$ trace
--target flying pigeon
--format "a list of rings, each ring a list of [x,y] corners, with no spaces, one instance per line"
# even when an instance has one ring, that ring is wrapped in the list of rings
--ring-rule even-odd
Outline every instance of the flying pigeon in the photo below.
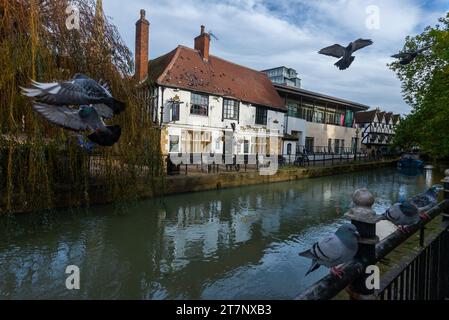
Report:
[[[312,259],[312,263],[305,276],[318,269],[322,265],[331,268],[331,273],[336,277],[341,278],[344,272],[336,266],[338,266],[353,259],[358,250],[358,240],[359,234],[356,228],[353,224],[344,224],[332,235],[314,244],[311,249],[301,253],[299,255],[307,258]]]
[[[433,185],[430,189],[423,193],[418,194],[410,199],[410,203],[417,207],[422,219],[427,220],[431,220],[427,212],[438,203],[438,196],[440,192],[444,189],[442,185]]]
[[[410,52],[404,52],[396,54],[392,56],[393,58],[400,59],[399,63],[402,65],[407,65],[411,63],[418,55],[431,48],[431,46],[427,46],[423,48],[422,49]]]
[[[417,224],[420,220],[419,211],[415,205],[408,201],[404,201],[403,203],[397,203],[393,205],[383,214],[383,219],[388,220],[398,227],[398,231],[399,230],[404,233],[409,233],[408,227]]]
[[[341,70],[345,70],[351,65],[355,58],[352,54],[356,51],[365,47],[373,44],[373,40],[359,39],[350,43],[346,48],[338,44],[335,44],[331,46],[321,49],[318,54],[321,54],[331,56],[337,58],[341,58],[335,65]]]
[[[115,99],[110,92],[108,86],[104,84],[100,84],[94,80],[82,74],[76,74],[72,80],[50,83],[40,83],[33,80],[31,88],[20,88],[23,90],[23,94],[34,99],[39,102],[49,105],[67,106],[68,105],[81,105],[102,104],[106,105],[113,110],[114,114],[118,114],[125,110],[125,104],[122,102]]]
[[[92,105],[94,106],[81,105],[79,109],[74,109],[67,106],[56,106],[39,103],[35,103],[33,106],[34,110],[50,122],[66,129],[77,131],[89,131],[93,132],[87,136],[89,140],[101,146],[111,146],[118,142],[121,135],[121,127],[117,125],[111,126],[106,126],[103,119],[113,118],[114,111],[104,105]]]

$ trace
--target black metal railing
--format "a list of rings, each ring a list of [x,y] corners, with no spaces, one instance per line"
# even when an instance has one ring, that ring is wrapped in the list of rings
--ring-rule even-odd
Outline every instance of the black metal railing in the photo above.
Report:
[[[416,254],[401,263],[396,267],[391,270],[383,277],[380,290],[377,294],[380,300],[442,300],[448,296],[449,283],[448,279],[449,273],[449,235],[448,231],[449,223],[446,221],[442,231],[432,236],[427,245]]]
[[[362,238],[359,242],[359,250],[354,260],[344,266],[344,274],[341,279],[337,279],[333,276],[329,275],[320,280],[300,294],[296,300],[327,300],[332,299],[345,289],[346,289],[352,299],[425,300],[439,300],[449,298],[449,213],[449,170],[447,170],[444,182],[445,200],[435,206],[427,212],[431,220],[423,221],[410,227],[408,233],[396,231],[380,242],[376,235],[376,225],[380,219],[371,208],[374,203],[374,197],[365,189],[357,190],[353,198],[355,205],[346,215],[357,228]],[[372,288],[367,288],[366,283],[367,277],[366,268],[379,262],[417,232],[420,232],[420,242],[421,248],[418,253],[404,261],[381,277],[381,285],[379,291]],[[425,225],[441,214],[443,218],[442,230],[426,240],[424,231]]]
[[[238,172],[257,171],[265,164],[273,159],[270,155],[253,154],[243,155],[235,155],[225,156],[221,154],[210,154],[208,155],[191,153],[183,156],[182,154],[173,154],[164,156],[164,160],[166,167],[166,171],[168,175],[186,175],[190,173],[198,173],[215,174],[221,172]],[[352,162],[358,162],[377,161],[382,159],[360,151],[356,154],[352,153],[321,153],[305,154],[301,153],[276,155],[276,159],[278,167],[291,166],[301,167],[320,166],[329,166]]]

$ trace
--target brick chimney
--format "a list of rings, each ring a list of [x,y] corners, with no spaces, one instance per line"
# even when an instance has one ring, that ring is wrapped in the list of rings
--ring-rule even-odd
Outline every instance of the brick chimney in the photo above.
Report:
[[[135,77],[138,81],[142,81],[146,79],[148,75],[149,48],[149,30],[150,24],[145,18],[146,11],[142,9],[140,11],[141,18],[136,22],[136,30],[135,53]]]
[[[200,51],[200,52],[204,60],[207,61],[209,60],[210,40],[210,36],[209,34],[205,32],[205,27],[203,24],[201,27],[201,34],[195,38],[194,49]]]

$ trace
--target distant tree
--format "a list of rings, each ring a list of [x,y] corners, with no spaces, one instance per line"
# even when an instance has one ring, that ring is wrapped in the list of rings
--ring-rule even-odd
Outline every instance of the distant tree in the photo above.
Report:
[[[449,124],[449,12],[445,18],[441,18],[435,27],[427,27],[423,33],[414,37],[407,37],[403,51],[411,51],[428,46],[432,47],[419,56],[411,63],[404,66],[395,61],[389,67],[396,72],[402,83],[402,88],[404,99],[412,108],[411,114],[402,121],[398,127],[394,141],[395,145],[404,148],[409,148],[413,146],[419,146],[421,150],[435,159],[445,158],[449,157],[449,136],[448,132]]]

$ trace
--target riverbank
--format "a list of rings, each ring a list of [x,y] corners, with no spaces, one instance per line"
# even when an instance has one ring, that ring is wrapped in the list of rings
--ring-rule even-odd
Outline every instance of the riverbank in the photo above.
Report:
[[[280,168],[275,175],[267,176],[260,175],[258,171],[246,172],[224,172],[216,174],[201,174],[189,176],[175,176],[167,177],[165,181],[165,189],[162,195],[167,195],[230,188],[269,183],[285,182],[318,177],[330,176],[340,174],[380,168],[394,166],[397,160],[389,160],[387,161],[382,161],[359,163],[348,163],[331,166],[306,168],[288,167]]]
[[[281,167],[275,175],[265,176],[260,175],[258,171],[244,172],[223,172],[212,174],[197,173],[188,175],[168,176],[160,179],[162,180],[155,179],[154,186],[162,185],[162,188],[149,188],[147,183],[142,182],[131,199],[120,199],[123,200],[138,200],[187,193],[221,189],[233,188],[245,186],[292,181],[319,177],[330,176],[341,174],[393,166],[397,160],[388,160],[383,161],[356,163],[347,163],[330,166],[302,168],[294,167]],[[73,195],[69,186],[59,188],[52,209],[62,209],[72,207],[77,207],[91,205],[102,205],[118,201],[104,190],[108,189],[104,187],[107,182],[98,181],[89,185],[88,200],[79,198]],[[33,211],[16,208],[15,213],[30,213]],[[0,215],[5,212],[0,206]]]

